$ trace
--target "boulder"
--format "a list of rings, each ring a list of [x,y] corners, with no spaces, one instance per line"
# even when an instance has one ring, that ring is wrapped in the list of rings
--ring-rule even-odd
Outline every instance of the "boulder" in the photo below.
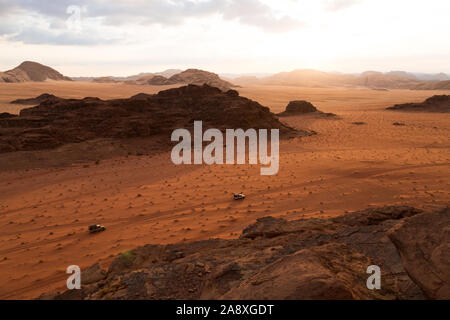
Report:
[[[389,231],[388,235],[396,247],[401,257],[404,266],[410,277],[421,289],[428,298],[433,299],[450,300],[450,207],[440,211],[423,213],[415,216],[409,219],[406,219]]]

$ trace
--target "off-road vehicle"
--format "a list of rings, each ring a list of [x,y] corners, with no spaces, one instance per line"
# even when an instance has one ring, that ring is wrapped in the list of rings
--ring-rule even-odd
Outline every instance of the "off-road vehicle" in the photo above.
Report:
[[[239,194],[234,194],[234,200],[241,200],[245,199],[246,196],[242,193],[237,193]]]
[[[88,227],[90,233],[96,233],[105,231],[107,229],[104,226],[97,224],[93,225],[92,225]]]

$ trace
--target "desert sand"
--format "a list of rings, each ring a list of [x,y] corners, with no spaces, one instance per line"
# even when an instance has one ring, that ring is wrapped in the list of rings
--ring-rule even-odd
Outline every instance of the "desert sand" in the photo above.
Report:
[[[251,86],[238,88],[241,96],[250,98],[268,107],[275,113],[282,112],[291,100],[308,100],[322,111],[338,114],[338,120],[305,115],[283,118],[283,122],[296,128],[316,131],[318,135],[282,141],[280,148],[280,171],[276,177],[260,177],[259,166],[174,166],[168,152],[148,151],[143,155],[113,153],[88,157],[83,154],[108,152],[108,147],[91,151],[89,143],[78,146],[69,145],[50,151],[8,153],[0,155],[0,299],[15,299],[34,298],[43,293],[64,289],[66,278],[65,269],[72,264],[85,268],[99,261],[102,266],[107,266],[117,254],[145,244],[163,244],[215,238],[235,239],[245,227],[264,216],[282,217],[288,220],[315,217],[333,217],[339,214],[384,205],[409,205],[417,208],[432,209],[448,205],[450,198],[450,114],[391,112],[384,109],[395,104],[421,101],[433,95],[447,93],[443,91],[429,91],[283,87],[273,86]],[[45,92],[65,98],[82,98],[88,96],[103,98],[126,98],[138,93],[155,93],[168,87],[154,86],[138,86],[109,83],[48,82],[40,83],[0,84],[0,112],[18,113],[24,106],[8,104],[14,99],[36,97]],[[87,226],[95,223],[106,225],[107,231],[94,235],[87,234]],[[248,196],[244,202],[233,202],[232,193],[242,191]],[[394,126],[394,121],[406,125]],[[365,125],[353,125],[356,121]]]

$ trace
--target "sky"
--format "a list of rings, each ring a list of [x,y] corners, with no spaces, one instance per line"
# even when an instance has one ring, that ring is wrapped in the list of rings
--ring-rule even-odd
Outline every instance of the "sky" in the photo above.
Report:
[[[173,68],[183,69],[198,68],[219,73],[273,73],[298,69],[312,69],[350,73],[374,70],[385,72],[395,70],[431,73],[444,72],[450,74],[450,1],[444,0],[234,0],[0,0],[0,71],[11,69],[27,59],[48,65],[69,76],[124,76],[145,72],[155,72]]]

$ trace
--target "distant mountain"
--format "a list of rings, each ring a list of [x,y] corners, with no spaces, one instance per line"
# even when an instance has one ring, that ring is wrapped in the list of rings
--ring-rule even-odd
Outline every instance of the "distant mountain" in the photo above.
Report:
[[[418,90],[450,90],[450,80],[446,80],[448,81],[441,81],[435,82],[437,81],[431,82],[423,82],[418,85],[413,89]]]
[[[293,86],[318,87],[331,86],[340,86],[348,82],[352,79],[353,76],[328,73],[309,69],[302,69],[289,72],[283,72],[264,78],[260,78],[250,77],[238,78],[234,80],[235,83],[244,85],[249,84],[253,81],[258,84],[272,85]]]
[[[356,85],[360,85],[372,88],[398,89],[427,90],[435,90],[439,89],[446,90],[450,89],[449,81],[450,77],[443,73],[437,74],[419,74],[402,71],[392,71],[387,73],[373,72],[366,72],[356,77],[354,82]]]
[[[227,78],[232,79],[247,77],[254,77],[259,78],[268,77],[274,74],[269,73],[238,73],[240,74],[234,73],[220,73],[219,76],[223,78]]]
[[[150,79],[156,76],[162,76],[168,78],[174,75],[182,72],[182,70],[176,69],[169,69],[161,72],[151,73],[147,72],[129,76],[125,77],[106,76],[102,77],[71,77],[75,81],[79,81],[90,82],[90,81],[103,83],[108,82],[112,83],[113,82],[127,82],[131,84],[145,84]]]
[[[206,84],[210,86],[216,87],[224,91],[228,91],[231,87],[235,87],[235,85],[231,83],[221,79],[217,74],[197,69],[187,69],[187,70],[173,76],[168,79],[169,82],[175,83],[179,83],[201,85]]]
[[[262,78],[250,77],[242,77],[233,79],[233,82],[239,85],[269,85],[290,86],[313,87],[330,87],[334,86],[341,87],[365,87],[375,89],[421,89],[425,90],[436,89],[450,89],[448,81],[439,81],[434,79],[444,79],[448,76],[444,74],[431,75],[429,74],[415,74],[402,71],[393,71],[385,73],[374,71],[367,71],[360,74],[349,74],[331,73],[308,69],[301,69],[288,72],[283,72],[267,77]],[[429,81],[420,80],[425,78],[430,79]]]
[[[100,83],[116,83],[120,81],[114,79],[114,77],[98,77],[100,78],[96,78],[92,79],[93,82]]]
[[[236,86],[231,83],[220,78],[217,74],[197,69],[188,69],[181,72],[173,75],[167,78],[160,74],[164,73],[157,74],[153,74],[144,76],[136,80],[128,80],[124,83],[130,84],[165,85],[184,84],[188,84],[201,85],[206,84],[220,89],[223,91],[227,91],[231,88]],[[170,74],[170,72],[166,72],[166,74]]]
[[[172,76],[182,72],[184,70],[176,69],[169,69],[161,72],[151,73],[141,73],[139,74],[126,77],[119,77],[115,78],[116,80],[125,81],[146,81],[154,77],[155,76],[162,76],[166,78],[170,78]]]
[[[424,81],[445,81],[450,80],[450,76],[444,73],[431,74],[423,73],[414,73],[417,79]]]
[[[71,78],[73,81],[88,82],[92,81],[97,78],[93,77],[72,77]]]
[[[248,85],[252,85],[259,84],[263,81],[261,79],[256,77],[257,76],[242,76],[237,78],[231,79],[233,82],[233,83],[244,86]]]
[[[378,72],[365,72],[358,76],[357,76],[350,80],[349,83],[355,85],[360,86],[364,86],[370,88],[381,89],[379,88],[388,89],[411,89],[420,84],[420,81],[405,74],[401,75],[403,73],[395,72],[386,74]]]
[[[162,72],[158,72],[153,74],[155,75],[162,76],[166,78],[169,78],[173,76],[182,72],[183,72],[183,70],[177,69],[169,69]]]
[[[392,71],[385,74],[388,76],[393,76],[406,78],[415,80],[419,80],[414,74],[403,71]]]
[[[87,81],[101,83],[112,83],[121,82],[134,85],[162,85],[191,84],[200,85],[207,84],[225,91],[240,85],[266,85],[312,87],[364,87],[374,89],[400,89],[423,90],[450,90],[450,76],[444,73],[429,74],[425,73],[415,73],[403,71],[392,71],[385,73],[374,71],[368,71],[358,74],[346,74],[335,72],[325,72],[309,69],[302,69],[274,74],[255,73],[251,74],[223,74],[226,78],[221,78],[218,74],[198,69],[188,69],[184,71],[177,69],[169,69],[161,72],[147,73],[142,73],[126,77],[116,77],[112,76],[102,77],[78,77],[70,78],[47,66],[34,62],[26,61],[14,69],[4,72],[0,72],[0,82],[12,82],[45,81],[51,80],[58,81],[64,80]]]
[[[131,85],[152,85],[157,86],[164,85],[187,84],[201,85],[206,84],[221,89],[223,92],[237,86],[223,79],[222,79],[215,73],[197,69],[188,69],[184,71],[176,69],[169,69],[165,71],[153,73],[142,73],[126,77],[101,77],[97,78],[91,77],[84,77],[72,78],[77,81],[89,81],[101,83],[107,83],[122,82]]]
[[[414,80],[435,82],[444,81],[450,80],[450,76],[444,73],[428,74],[430,73],[411,73],[403,71],[392,71],[385,74],[390,75],[392,75],[401,77],[406,78],[414,79]]]
[[[63,75],[57,71],[47,66],[37,63],[38,62],[25,61],[15,68],[6,72],[0,73],[0,82],[16,83],[21,82],[40,82],[49,80],[60,81],[71,81],[70,78]]]

